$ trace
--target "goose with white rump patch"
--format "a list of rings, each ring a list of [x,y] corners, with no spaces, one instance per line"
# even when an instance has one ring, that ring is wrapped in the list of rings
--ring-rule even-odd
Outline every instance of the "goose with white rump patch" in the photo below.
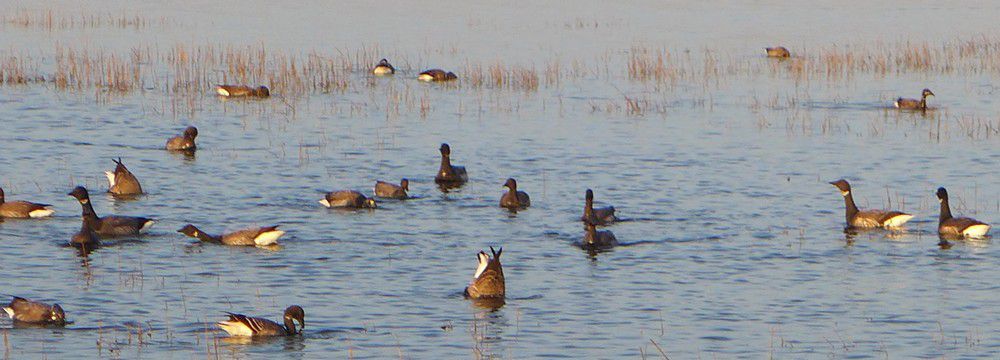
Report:
[[[6,202],[4,192],[2,188],[0,188],[0,217],[11,218],[39,218],[51,216],[55,211],[50,209],[51,205],[36,203],[25,201],[18,201]]]
[[[898,228],[904,225],[908,221],[913,218],[913,215],[898,211],[890,210],[879,210],[875,209],[861,210],[857,207],[854,201],[851,187],[847,180],[841,179],[829,183],[839,189],[844,199],[846,207],[846,223],[849,228],[869,229],[874,228]]]
[[[135,236],[145,232],[155,223],[154,219],[143,217],[120,216],[110,215],[103,217],[98,217],[95,212],[90,201],[88,191],[83,186],[78,186],[67,195],[73,196],[81,204],[83,221],[88,222],[90,227],[101,238],[124,236]]]
[[[217,85],[216,90],[217,94],[224,97],[258,97],[265,98],[270,96],[269,89],[265,86],[260,86],[256,88],[244,85]]]
[[[326,194],[324,198],[318,202],[328,208],[334,208],[357,209],[367,208],[372,209],[377,208],[377,204],[373,198],[369,198],[357,191],[351,190],[338,190]]]
[[[443,70],[439,69],[431,69],[420,73],[417,78],[419,81],[430,82],[442,82],[456,80],[458,76],[452,72],[447,72]]]
[[[12,301],[3,309],[10,318],[16,323],[21,323],[43,325],[49,325],[64,326],[66,323],[65,313],[59,304],[50,305],[29,300],[21,297],[13,296]]]
[[[216,323],[220,328],[231,336],[238,337],[288,336],[296,335],[301,333],[305,326],[304,319],[304,311],[299,305],[292,305],[287,308],[284,313],[283,320],[284,325],[278,323],[264,318],[246,316],[246,315],[226,312],[230,319]],[[301,325],[296,329],[295,320]]]
[[[938,231],[939,235],[943,237],[954,238],[969,238],[978,239],[985,238],[991,228],[990,225],[972,218],[964,217],[957,218],[952,216],[949,203],[949,197],[946,189],[940,186],[936,193],[940,203],[940,211]]]
[[[386,60],[388,59],[382,58],[378,63],[372,70],[372,75],[380,76],[391,75],[395,73],[395,68]]]
[[[105,173],[109,183],[109,190],[108,192],[115,196],[126,196],[141,195],[143,192],[140,184],[138,180],[123,164],[120,157],[116,160],[112,159],[116,164],[116,169],[112,172],[107,170]]]
[[[503,298],[505,295],[505,280],[503,270],[499,258],[503,250],[501,247],[498,252],[491,247],[492,258],[482,250],[477,255],[478,265],[476,271],[472,280],[465,290],[464,295],[469,298],[473,299],[496,298]]]
[[[285,232],[281,230],[277,229],[279,225],[268,226],[264,227],[253,227],[216,236],[205,233],[190,223],[181,228],[178,232],[205,242],[218,243],[235,246],[268,246],[276,244],[279,238],[283,236]]]

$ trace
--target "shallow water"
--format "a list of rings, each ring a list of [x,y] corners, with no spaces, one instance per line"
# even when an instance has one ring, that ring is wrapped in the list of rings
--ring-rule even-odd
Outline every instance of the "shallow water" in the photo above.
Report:
[[[429,3],[399,3],[372,19],[370,2],[285,6],[264,2],[243,8],[227,3],[169,8],[157,3],[123,11],[128,2],[107,1],[86,10],[74,4],[14,2],[0,9],[54,9],[67,13],[141,14],[155,23],[147,28],[46,29],[4,25],[0,53],[38,52],[42,66],[51,66],[54,44],[90,46],[114,53],[139,45],[163,49],[179,44],[263,45],[272,51],[336,53],[337,49],[378,48],[402,65],[397,77],[371,80],[358,68],[345,91],[261,100],[222,101],[205,91],[179,103],[162,84],[143,91],[107,95],[105,90],[64,91],[48,84],[0,86],[0,166],[6,198],[55,204],[54,219],[0,221],[0,292],[61,304],[74,323],[63,329],[15,329],[3,318],[4,357],[249,358],[272,356],[303,358],[450,358],[475,357],[658,358],[661,350],[671,358],[997,358],[1000,354],[997,248],[992,241],[960,242],[946,251],[937,247],[935,188],[948,186],[954,211],[995,225],[1000,218],[998,106],[993,72],[912,72],[794,80],[790,63],[762,58],[760,47],[783,43],[797,53],[824,46],[904,41],[937,43],[997,32],[996,7],[930,2],[804,6],[769,1],[720,7],[685,3],[613,5],[595,2],[570,9],[524,2],[496,7],[455,2],[424,14]],[[541,72],[551,60],[584,63],[585,73],[531,90],[473,88],[465,79],[451,86],[417,84],[412,75],[429,66],[463,71],[467,64],[531,64]],[[746,67],[705,81],[682,76],[673,84],[629,80],[623,62],[634,45],[692,52],[698,67],[705,48]],[[79,205],[65,194],[77,184],[89,187],[97,214],[141,215],[159,219],[150,236],[112,243],[83,258],[63,245],[79,227]],[[276,319],[290,303],[306,309],[305,336],[247,343],[223,338],[213,325],[228,310]],[[842,199],[828,180],[851,179],[860,207],[893,207],[916,214],[903,234],[864,233],[846,242]],[[475,254],[490,246],[502,246],[509,298],[497,311],[480,308],[460,295],[475,269]],[[625,221],[608,227],[624,245],[606,253],[588,254],[573,244],[584,236],[579,219],[586,188],[595,189],[597,205],[613,204]],[[369,193],[376,179],[394,182],[406,176],[416,200],[381,202],[377,211],[329,211],[316,203],[326,191],[351,188]],[[175,231],[190,222],[211,233],[277,223],[288,232],[277,251],[198,244]],[[149,194],[132,202],[107,197],[103,173],[121,156]],[[443,193],[433,184],[441,142],[451,143],[454,163],[466,166],[472,181],[458,191]],[[193,158],[161,151],[164,141],[190,123],[200,127],[199,150]],[[532,207],[513,215],[496,206],[507,176],[532,196]],[[889,110],[895,96],[915,97],[924,86],[937,93],[927,114]],[[648,99],[639,113],[627,111],[623,97]],[[929,33],[919,31],[930,21],[945,25]],[[395,109],[390,94],[405,94]]]

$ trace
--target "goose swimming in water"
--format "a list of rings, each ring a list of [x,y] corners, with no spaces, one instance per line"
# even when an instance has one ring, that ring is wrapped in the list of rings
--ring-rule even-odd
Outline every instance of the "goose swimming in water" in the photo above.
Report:
[[[217,85],[216,90],[217,94],[224,97],[260,97],[265,98],[270,96],[269,89],[265,86],[260,86],[256,88],[244,85]]]
[[[372,74],[378,76],[391,75],[395,73],[395,69],[387,60],[383,58],[378,63],[372,70]]]
[[[328,193],[318,202],[328,208],[339,208],[358,209],[367,208],[372,209],[377,208],[376,202],[373,198],[369,198],[357,191],[351,190],[340,190]]]
[[[399,185],[389,183],[382,181],[377,181],[377,182],[374,188],[374,193],[376,197],[394,199],[407,199],[408,197],[407,190],[408,192],[408,179],[403,178]]]
[[[775,47],[766,47],[765,49],[768,57],[777,58],[786,58],[790,57],[790,53],[788,49],[781,46]]]
[[[276,244],[278,239],[284,235],[284,231],[277,229],[278,225],[262,227],[254,227],[241,230],[216,236],[205,233],[190,223],[177,231],[190,237],[198,239],[202,241],[237,246],[268,246]]]
[[[67,323],[65,313],[59,304],[50,305],[29,300],[21,297],[13,296],[12,301],[3,309],[10,318],[15,322],[31,324],[64,326]]]
[[[590,189],[586,189],[584,213],[580,220],[584,222],[599,225],[606,225],[618,220],[615,214],[615,208],[611,206],[594,209],[593,204],[594,192]]]
[[[81,205],[83,221],[89,222],[88,226],[99,236],[103,238],[122,236],[132,236],[141,234],[148,230],[156,221],[150,218],[140,217],[120,216],[110,215],[103,217],[98,217],[95,212],[90,201],[88,192],[83,186],[77,186],[73,191],[67,194],[76,198]]]
[[[512,178],[508,178],[503,186],[509,190],[503,194],[500,200],[500,206],[509,209],[514,209],[512,210],[527,208],[530,204],[530,199],[527,193],[518,190],[516,180]]]
[[[417,78],[419,81],[430,82],[441,82],[455,80],[457,79],[457,75],[452,72],[446,72],[440,69],[431,69],[420,73]]]
[[[439,149],[441,156],[441,161],[438,173],[435,177],[435,182],[439,184],[460,184],[468,181],[468,176],[465,167],[452,165],[450,158],[451,153],[450,146],[446,143],[442,143]]]
[[[131,196],[144,194],[137,178],[122,163],[121,158],[117,159],[111,159],[116,163],[116,167],[113,172],[107,170],[105,173],[109,183],[109,190],[108,192],[115,196]]]
[[[227,313],[230,319],[216,323],[220,328],[231,336],[238,337],[286,336],[293,336],[301,333],[305,326],[304,321],[304,311],[299,305],[291,305],[285,311],[283,317],[283,325],[267,319],[256,317],[251,317],[241,314]],[[299,328],[296,328],[295,321],[299,323]]]
[[[39,218],[51,216],[55,211],[50,209],[51,205],[22,201],[18,201],[6,202],[4,192],[2,188],[0,188],[0,218]]]
[[[483,251],[480,251],[477,255],[478,264],[477,269],[472,280],[464,292],[465,296],[473,299],[496,298],[503,298],[505,295],[505,281],[502,266],[499,259],[503,249],[501,248],[497,251],[490,247],[492,258]]]
[[[894,107],[904,110],[927,110],[927,97],[936,95],[930,90],[926,88],[922,90],[921,100],[905,98],[899,97],[894,103]]]
[[[845,200],[846,212],[846,223],[849,228],[897,228],[902,226],[913,217],[913,215],[898,211],[888,210],[878,210],[874,209],[866,210],[860,210],[856,205],[854,201],[851,187],[847,180],[841,179],[830,183],[838,188]]]
[[[950,209],[948,193],[946,189],[942,187],[937,190],[936,194],[940,203],[940,211],[938,231],[940,236],[950,238],[971,238],[976,239],[985,238],[991,228],[990,225],[972,218],[964,217],[956,218],[952,216]]]
[[[172,151],[192,151],[196,150],[195,140],[198,135],[198,131],[196,127],[192,126],[188,126],[181,135],[170,138],[166,144],[166,149]]]

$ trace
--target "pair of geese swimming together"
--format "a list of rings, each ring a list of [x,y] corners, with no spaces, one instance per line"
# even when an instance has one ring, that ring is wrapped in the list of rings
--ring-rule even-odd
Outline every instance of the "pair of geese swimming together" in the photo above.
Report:
[[[228,319],[217,323],[217,326],[232,336],[286,336],[299,334],[305,326],[304,311],[299,305],[291,305],[284,311],[283,325],[267,319],[226,312]],[[59,304],[50,305],[45,303],[29,300],[21,297],[13,296],[11,302],[3,309],[16,325],[41,326],[64,326],[68,324],[65,313]],[[294,323],[298,321],[298,326]]]
[[[893,102],[894,107],[903,110],[920,110],[925,111],[928,109],[927,102],[927,97],[935,94],[926,88],[922,90],[921,99],[916,99],[899,97]],[[772,58],[785,59],[791,57],[790,51],[781,45],[776,47],[767,47],[765,48],[767,56]]]
[[[851,187],[847,180],[841,179],[830,183],[838,188],[845,200],[846,212],[846,223],[848,228],[855,229],[872,229],[876,228],[899,229],[914,216],[900,211],[890,210],[862,210],[858,208],[854,201]],[[937,230],[943,241],[942,244],[947,244],[944,240],[949,239],[977,239],[986,237],[991,227],[989,224],[967,217],[954,217],[950,209],[948,192],[945,188],[941,187],[935,192],[940,204],[939,220]]]
[[[217,85],[215,88],[217,95],[224,97],[246,97],[265,98],[270,97],[270,90],[265,86],[254,87],[245,85]],[[443,82],[455,80],[459,77],[452,72],[439,69],[429,69],[418,74],[417,80],[427,82]],[[386,59],[382,59],[371,69],[371,73],[376,76],[385,76],[394,75],[396,70]]]

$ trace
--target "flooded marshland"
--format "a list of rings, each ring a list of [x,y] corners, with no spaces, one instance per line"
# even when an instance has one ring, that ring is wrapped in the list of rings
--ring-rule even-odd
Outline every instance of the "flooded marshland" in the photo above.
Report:
[[[951,2],[793,4],[773,1],[721,5],[692,2],[582,3],[568,8],[559,3],[371,2],[144,3],[104,0],[87,6],[68,1],[0,3],[0,184],[7,199],[49,203],[56,212],[50,219],[0,220],[0,292],[61,305],[72,323],[63,328],[22,328],[0,318],[4,358],[489,358],[997,358],[1000,354],[997,245],[991,240],[957,241],[947,250],[937,246],[938,186],[950,190],[952,212],[993,224],[1000,222],[1000,87],[1000,5]],[[88,187],[96,213],[157,218],[148,236],[115,240],[84,257],[65,245],[80,228],[80,205],[66,193],[79,184]],[[295,303],[306,310],[303,336],[253,341],[232,340],[214,326],[230,311],[279,320],[283,309]],[[844,201],[830,180],[850,179],[860,208],[895,208],[915,215],[902,231],[844,232]],[[498,309],[462,298],[477,265],[476,253],[502,246],[507,295]],[[246,248],[200,243],[175,231],[190,222],[212,233],[279,224],[286,233],[278,248]],[[413,200],[381,200],[375,210],[329,210],[317,203],[329,190],[354,189],[370,195],[376,180],[395,182],[407,177]],[[621,245],[602,252],[581,250],[584,192],[593,188],[597,206],[613,205],[622,221],[610,226]],[[454,163],[467,167],[470,181],[461,188],[442,192],[435,183],[440,143],[450,143]],[[120,157],[141,182],[145,194],[132,200],[111,197],[105,175]],[[199,127],[198,149],[194,156],[163,151],[164,142],[190,124]],[[268,85],[268,99],[226,99],[215,96],[214,84]],[[497,206],[509,176],[531,197],[531,207],[513,214]],[[927,111],[899,111],[891,106],[896,97],[918,98],[923,87],[934,90]],[[441,84],[419,83],[415,76],[430,67],[456,72],[459,80]],[[392,77],[372,77],[368,70],[383,57],[398,68]],[[788,46],[790,59],[767,59],[763,47]]]

